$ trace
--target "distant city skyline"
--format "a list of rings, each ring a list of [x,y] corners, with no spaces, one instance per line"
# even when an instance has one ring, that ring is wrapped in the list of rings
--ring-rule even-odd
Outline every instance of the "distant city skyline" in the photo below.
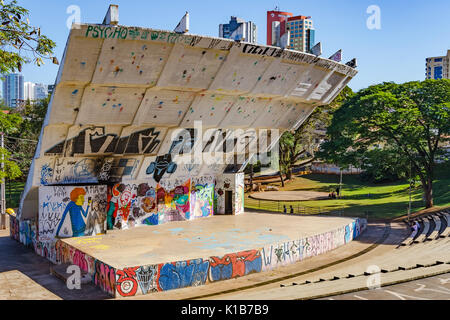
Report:
[[[384,81],[404,82],[424,80],[424,62],[427,57],[435,57],[443,55],[449,49],[450,23],[448,16],[450,9],[450,2],[442,0],[431,0],[427,2],[400,0],[396,1],[382,0],[375,2],[367,0],[345,0],[337,2],[333,0],[319,0],[312,2],[288,0],[275,2],[266,0],[256,1],[242,1],[228,0],[225,7],[222,3],[173,1],[169,4],[156,2],[116,0],[112,2],[119,5],[119,25],[140,26],[157,29],[173,30],[186,11],[190,13],[190,28],[189,33],[217,37],[217,28],[219,24],[229,20],[230,16],[235,16],[254,23],[258,26],[257,37],[259,44],[266,44],[266,13],[278,6],[280,11],[285,11],[312,16],[316,25],[320,31],[316,38],[323,44],[323,57],[328,57],[342,48],[343,63],[357,57],[359,74],[348,84],[354,91]],[[81,23],[101,23],[111,0],[88,1],[58,0],[60,1],[42,0],[38,2],[30,0],[19,0],[18,4],[30,10],[30,23],[41,28],[41,32],[56,42],[55,56],[61,61],[69,30],[66,25],[71,13],[66,10],[72,5],[80,6]],[[24,66],[22,72],[30,82],[54,84],[59,66],[53,64],[49,61],[45,61],[45,66],[39,67],[29,64]],[[381,29],[369,29],[366,24],[371,15],[367,10],[373,4],[379,6],[381,14]]]
[[[240,40],[251,43],[257,43],[257,26],[251,21],[246,21],[238,17],[231,16],[231,18],[228,24],[219,24],[219,37],[231,39],[236,40]]]
[[[0,98],[6,104],[4,105],[14,108],[20,105],[24,101],[30,100],[31,102],[46,98],[48,95],[48,89],[49,85],[41,83],[36,83],[28,81],[25,81],[26,79],[24,75],[20,73],[12,73],[8,74],[2,75],[3,79],[2,81]]]

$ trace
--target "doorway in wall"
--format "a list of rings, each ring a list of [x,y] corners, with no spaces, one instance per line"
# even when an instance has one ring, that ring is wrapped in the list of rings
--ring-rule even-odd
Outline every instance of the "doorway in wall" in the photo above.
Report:
[[[232,196],[233,192],[231,191],[225,191],[225,214],[228,215],[232,215],[233,213],[233,198]]]

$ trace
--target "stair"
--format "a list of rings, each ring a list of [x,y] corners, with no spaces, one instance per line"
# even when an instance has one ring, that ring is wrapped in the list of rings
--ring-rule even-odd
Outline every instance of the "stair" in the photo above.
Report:
[[[50,274],[54,275],[57,278],[61,280],[67,284],[67,280],[75,273],[68,273],[66,272],[68,268],[72,264],[61,264],[59,265],[51,265],[50,268]],[[86,284],[91,282],[92,281],[92,277],[87,272],[81,271],[81,283],[79,284]]]

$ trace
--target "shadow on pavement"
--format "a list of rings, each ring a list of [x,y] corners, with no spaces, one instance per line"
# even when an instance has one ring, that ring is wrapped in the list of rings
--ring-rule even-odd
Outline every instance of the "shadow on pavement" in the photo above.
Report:
[[[16,270],[22,273],[44,288],[63,299],[74,300],[93,300],[108,299],[110,297],[92,284],[82,284],[80,290],[75,289],[71,290],[67,288],[66,284],[61,280],[50,274],[50,267],[52,263],[46,259],[35,254],[33,250],[22,245],[9,237],[9,229],[0,231],[0,273]],[[33,293],[31,292],[23,299],[33,299]],[[0,297],[1,301],[8,297]]]

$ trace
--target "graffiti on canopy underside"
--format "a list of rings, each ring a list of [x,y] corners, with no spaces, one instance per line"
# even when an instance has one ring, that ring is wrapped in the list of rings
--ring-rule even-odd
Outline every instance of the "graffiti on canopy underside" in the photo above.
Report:
[[[128,136],[119,138],[117,134],[106,133],[105,127],[99,126],[96,126],[84,129],[75,137],[68,140],[62,141],[54,146],[45,151],[45,155],[64,155],[68,157],[76,155],[99,154],[153,154],[161,142],[158,138],[160,132],[153,128],[137,131]]]

